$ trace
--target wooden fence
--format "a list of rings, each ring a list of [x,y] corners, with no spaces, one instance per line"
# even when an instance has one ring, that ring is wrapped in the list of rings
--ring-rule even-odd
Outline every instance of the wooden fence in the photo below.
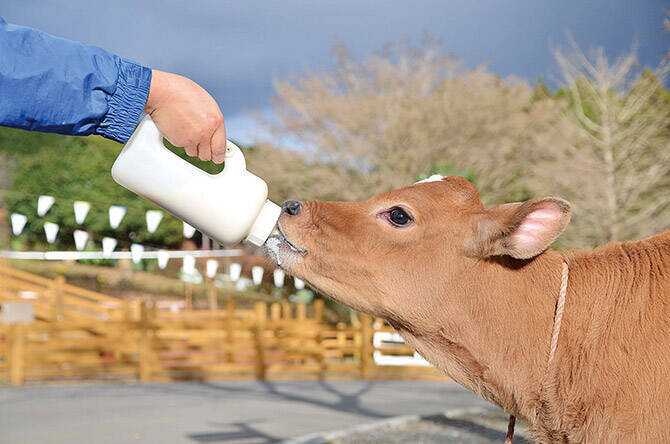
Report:
[[[254,319],[236,316],[233,304],[229,303],[229,318],[167,319],[156,317],[146,304],[141,304],[139,321],[69,321],[7,325],[0,323],[0,380],[16,385],[29,381],[84,379],[138,380],[143,382],[187,379],[194,380],[255,378],[266,379],[368,378],[410,378],[433,379],[442,377],[431,367],[379,366],[374,363],[375,348],[372,339],[375,332],[392,330],[378,321],[360,313],[355,325],[340,324],[333,326],[323,323],[319,317],[323,302],[317,300],[309,317],[307,305],[256,302]],[[390,352],[397,355],[411,355],[413,351],[404,345]]]
[[[68,284],[62,276],[52,279],[47,278],[11,268],[0,264],[0,303],[4,301],[24,301],[29,300],[33,302],[36,318],[43,321],[53,321],[120,320],[130,315],[132,302],[123,300]]]
[[[4,301],[29,301],[33,302],[36,319],[44,322],[61,321],[73,321],[77,322],[114,320],[119,321],[139,320],[139,300],[124,300],[68,284],[62,275],[52,279],[12,268],[0,262],[0,304]],[[224,318],[228,316],[227,311],[219,308],[216,303],[218,291],[209,281],[207,290],[210,310],[193,310],[191,284],[185,284],[186,309],[174,314],[168,307],[159,310],[157,305],[152,308],[157,316],[168,318],[191,318],[195,319],[210,318]],[[237,310],[237,316],[253,317],[253,310]]]
[[[266,379],[365,378],[386,379],[390,378],[435,379],[444,378],[431,366],[381,366],[375,364],[375,354],[411,356],[414,351],[400,343],[390,347],[375,347],[373,335],[378,332],[393,332],[391,327],[360,313],[351,324],[340,323],[333,325],[323,322],[323,300],[310,305],[303,304],[256,302],[252,310],[237,308],[233,299],[228,299],[224,308],[211,310],[159,310],[149,303],[124,301],[66,284],[62,279],[52,280],[0,266],[0,305],[4,301],[27,300],[18,295],[18,291],[30,291],[41,296],[32,300],[37,320],[27,324],[0,324],[0,383],[20,385],[27,381],[103,379],[148,381],[231,379],[249,378]]]

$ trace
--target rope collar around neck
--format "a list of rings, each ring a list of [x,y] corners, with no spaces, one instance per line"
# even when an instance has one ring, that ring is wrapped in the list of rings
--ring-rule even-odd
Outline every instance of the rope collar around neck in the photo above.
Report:
[[[558,298],[556,303],[550,347],[549,355],[545,372],[545,376],[544,380],[546,380],[548,376],[550,366],[553,360],[557,346],[563,315],[567,290],[569,272],[568,265],[564,260],[562,263],[562,271],[561,284]],[[511,444],[513,439],[515,423],[516,419],[514,415],[510,415],[509,420],[505,444]]]

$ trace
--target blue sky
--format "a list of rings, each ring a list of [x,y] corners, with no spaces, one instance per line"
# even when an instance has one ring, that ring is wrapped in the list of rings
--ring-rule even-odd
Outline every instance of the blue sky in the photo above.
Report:
[[[95,44],[151,67],[178,73],[192,78],[211,92],[223,109],[230,138],[249,143],[256,129],[248,111],[267,109],[272,99],[272,80],[332,68],[332,47],[337,40],[346,43],[357,58],[362,58],[392,41],[408,40],[418,42],[425,31],[442,41],[445,51],[462,57],[470,67],[486,62],[490,70],[502,76],[513,75],[533,80],[541,75],[551,82],[559,78],[551,50],[567,43],[569,34],[584,49],[602,45],[610,56],[615,56],[637,44],[639,60],[644,65],[656,65],[670,45],[670,34],[663,34],[663,9],[670,9],[670,2],[643,0],[562,0],[558,1],[484,0],[469,1],[403,0],[368,1],[338,0],[285,1],[121,0],[110,1],[88,0],[51,1],[39,0],[3,0],[0,13],[7,21],[39,28],[56,35]]]

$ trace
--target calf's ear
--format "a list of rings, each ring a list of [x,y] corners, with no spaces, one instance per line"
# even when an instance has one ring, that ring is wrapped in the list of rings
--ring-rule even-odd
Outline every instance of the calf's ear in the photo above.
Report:
[[[570,204],[566,200],[550,197],[545,198],[532,199],[525,202],[504,204],[494,207],[475,217],[473,224],[473,234],[466,245],[468,253],[474,256],[481,257],[500,255],[507,255],[520,259],[527,259],[535,256],[543,251],[563,232],[570,220],[571,212]]]

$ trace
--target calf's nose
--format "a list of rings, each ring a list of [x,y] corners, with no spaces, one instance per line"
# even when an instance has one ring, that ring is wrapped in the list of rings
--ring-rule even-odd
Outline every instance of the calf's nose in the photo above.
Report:
[[[298,215],[301,211],[302,207],[301,203],[295,200],[288,200],[281,203],[281,208],[282,212],[292,216]]]

